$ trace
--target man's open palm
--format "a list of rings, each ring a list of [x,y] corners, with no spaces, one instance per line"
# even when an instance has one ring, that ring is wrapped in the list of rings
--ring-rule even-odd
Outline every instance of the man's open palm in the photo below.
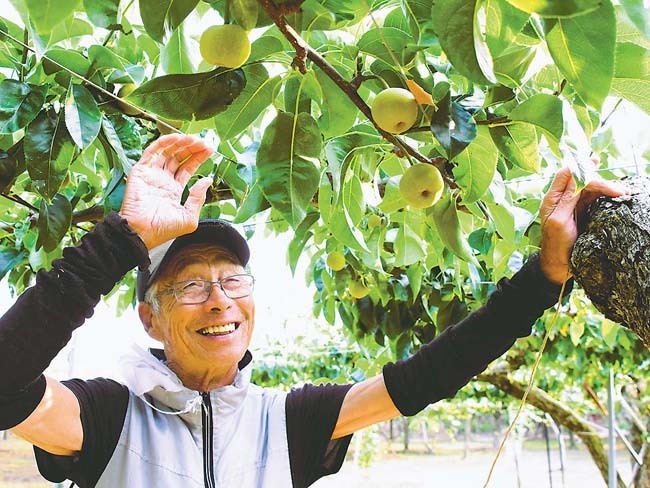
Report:
[[[170,239],[193,231],[197,227],[200,210],[205,201],[206,192],[213,180],[209,177],[201,178],[193,186],[185,203],[181,205],[181,198],[185,187],[191,177],[200,165],[210,157],[213,152],[204,141],[196,137],[179,134],[171,134],[160,138],[151,144],[144,152],[140,160],[132,169],[127,179],[126,189],[120,214],[128,221],[130,227],[139,234],[148,250]]]

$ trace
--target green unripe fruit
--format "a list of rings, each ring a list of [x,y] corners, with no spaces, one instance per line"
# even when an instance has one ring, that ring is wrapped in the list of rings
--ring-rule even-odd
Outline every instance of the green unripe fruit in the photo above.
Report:
[[[374,120],[381,129],[393,134],[399,134],[411,128],[415,123],[418,117],[419,107],[414,95],[410,91],[400,88],[388,88],[379,93],[372,102],[371,109],[372,116]]]
[[[228,68],[237,68],[244,64],[250,56],[251,50],[251,45],[246,32],[242,27],[234,24],[212,26],[206,29],[201,36],[199,44],[202,58],[208,63],[217,66]]]
[[[375,214],[373,214],[368,217],[367,224],[369,229],[373,229],[381,225],[382,223],[382,218]]]
[[[352,297],[356,299],[360,299],[366,297],[369,293],[369,288],[365,284],[360,281],[352,281],[349,286],[349,292]]]
[[[404,173],[399,183],[399,192],[403,199],[411,206],[415,208],[426,208],[435,204],[441,198],[444,188],[444,182],[440,172],[434,165],[423,163],[417,163],[407,169]]]
[[[341,252],[337,251],[332,251],[334,252],[329,253],[327,257],[326,263],[328,267],[334,271],[338,271],[342,270],[345,266],[346,261],[344,256]]]
[[[140,110],[133,106],[120,100],[118,100],[117,104],[121,111],[126,114],[134,116],[142,113]],[[135,84],[131,83],[126,83],[118,90],[117,96],[121,98],[125,98],[133,92],[137,88]]]

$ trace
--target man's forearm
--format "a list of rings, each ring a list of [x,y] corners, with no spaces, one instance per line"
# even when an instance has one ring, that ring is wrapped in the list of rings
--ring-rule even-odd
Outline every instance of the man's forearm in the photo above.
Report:
[[[46,388],[41,375],[56,355],[68,342],[73,331],[92,315],[94,308],[102,295],[108,293],[127,271],[138,265],[148,263],[147,250],[138,236],[129,229],[125,221],[116,214],[111,214],[90,233],[85,236],[78,247],[64,249],[63,258],[54,262],[51,270],[38,272],[35,285],[24,292],[15,303],[0,319],[0,429],[6,429],[23,420],[36,406]]]
[[[483,371],[491,361],[497,358],[510,348],[517,338],[530,334],[532,326],[537,318],[558,299],[561,287],[550,283],[542,274],[536,253],[512,279],[502,279],[486,304],[455,325],[450,326],[408,360],[387,364],[382,371],[390,397],[403,415],[413,415],[429,404],[444,398],[451,397],[477,374]],[[569,282],[566,292],[572,287]]]

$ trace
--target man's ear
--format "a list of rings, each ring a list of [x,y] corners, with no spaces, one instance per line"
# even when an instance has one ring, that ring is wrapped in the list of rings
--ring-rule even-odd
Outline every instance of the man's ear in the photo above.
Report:
[[[160,341],[159,335],[153,323],[154,319],[154,312],[152,306],[149,304],[141,301],[138,305],[138,311],[139,317],[147,334],[154,339]]]

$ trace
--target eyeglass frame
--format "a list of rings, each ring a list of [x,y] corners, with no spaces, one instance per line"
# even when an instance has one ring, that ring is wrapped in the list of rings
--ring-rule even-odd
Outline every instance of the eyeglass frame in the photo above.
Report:
[[[226,297],[233,299],[245,298],[253,293],[255,282],[255,278],[252,274],[246,273],[237,273],[239,274],[230,275],[219,280],[213,281],[201,279],[193,279],[176,282],[169,287],[162,290],[157,294],[158,296],[170,294],[174,296],[175,300],[179,303],[187,305],[193,305],[202,304],[208,301],[215,285],[219,285],[219,287]],[[193,282],[199,282],[203,284],[203,290],[209,290],[204,300],[199,302],[184,302],[180,300],[179,295],[182,290],[179,289],[178,285],[186,284]],[[236,277],[240,277],[245,276],[251,278],[250,286],[250,290],[247,294],[234,297],[229,295],[230,292],[223,287],[223,282]]]

